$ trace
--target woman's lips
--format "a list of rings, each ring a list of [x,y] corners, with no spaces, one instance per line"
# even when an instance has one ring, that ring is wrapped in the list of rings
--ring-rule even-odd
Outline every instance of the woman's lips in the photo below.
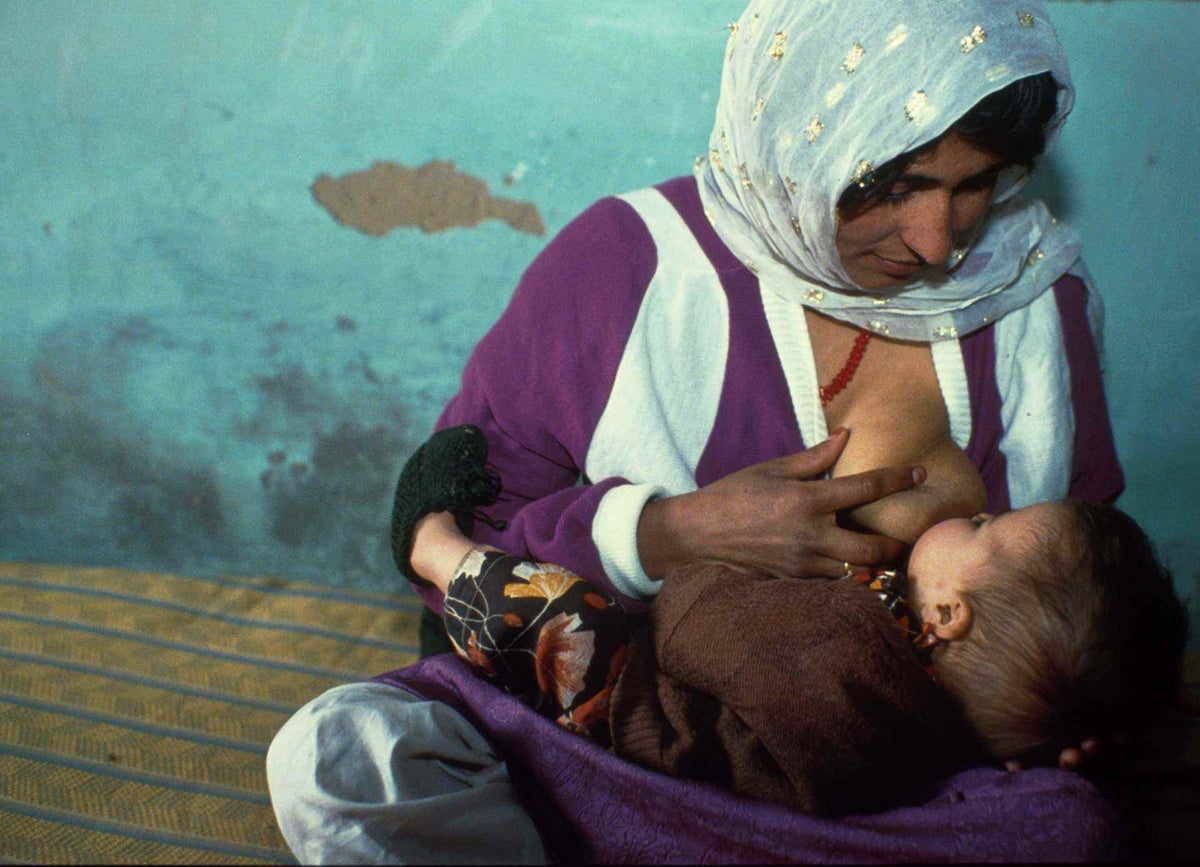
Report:
[[[897,278],[905,278],[910,277],[918,271],[922,267],[920,263],[895,261],[882,256],[876,253],[871,254],[875,260],[878,268],[890,276]]]

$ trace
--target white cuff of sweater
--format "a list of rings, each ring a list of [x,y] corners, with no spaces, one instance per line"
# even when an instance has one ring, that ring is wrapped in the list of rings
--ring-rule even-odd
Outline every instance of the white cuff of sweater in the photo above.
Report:
[[[627,596],[642,599],[657,595],[661,581],[652,579],[644,572],[638,552],[637,530],[642,510],[649,500],[668,495],[666,489],[660,486],[648,484],[627,484],[612,488],[601,499],[592,523],[592,536],[605,571],[615,590]]]

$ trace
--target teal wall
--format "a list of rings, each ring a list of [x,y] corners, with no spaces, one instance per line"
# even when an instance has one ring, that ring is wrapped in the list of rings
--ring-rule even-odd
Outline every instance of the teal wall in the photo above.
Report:
[[[181,571],[270,574],[387,590],[395,579],[385,535],[390,489],[403,458],[426,436],[472,345],[502,309],[522,269],[546,241],[496,222],[432,235],[405,228],[375,239],[338,224],[314,202],[308,187],[320,173],[340,175],[385,159],[415,166],[435,158],[452,160],[501,195],[536,203],[551,234],[594,199],[686,172],[707,141],[727,23],[740,13],[743,0],[368,2],[70,2],[0,1],[0,536],[0,557]],[[1149,528],[1189,596],[1198,580],[1200,507],[1200,315],[1196,314],[1199,177],[1196,167],[1200,70],[1190,59],[1200,34],[1200,4],[1162,0],[1050,4],[1080,89],[1077,110],[1037,185],[1084,235],[1089,264],[1108,302],[1108,383],[1119,447],[1130,481],[1123,505]]]

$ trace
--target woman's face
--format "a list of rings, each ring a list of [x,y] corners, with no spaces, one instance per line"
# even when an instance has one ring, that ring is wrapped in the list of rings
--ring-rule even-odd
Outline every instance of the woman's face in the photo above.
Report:
[[[867,290],[891,290],[912,281],[925,265],[943,266],[956,245],[963,242],[986,211],[1003,161],[950,133],[937,141],[933,148],[919,155],[892,187],[860,213],[840,222],[836,237],[836,247],[843,266],[854,283]]]

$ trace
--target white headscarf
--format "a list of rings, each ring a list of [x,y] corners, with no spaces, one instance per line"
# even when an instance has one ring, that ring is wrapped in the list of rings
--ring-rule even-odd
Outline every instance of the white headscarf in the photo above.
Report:
[[[1024,182],[1024,172],[1014,170],[1001,180],[977,237],[965,251],[956,251],[948,277],[931,283],[927,277],[889,293],[863,292],[846,274],[836,250],[837,202],[843,191],[872,169],[937,138],[984,97],[1021,78],[1049,71],[1059,86],[1057,108],[1046,135],[1049,144],[1073,105],[1073,90],[1063,51],[1041,2],[1025,0],[753,0],[737,23],[731,24],[716,119],[708,154],[697,161],[696,172],[705,209],[721,239],[758,275],[763,287],[850,323],[901,339],[929,341],[962,336],[1032,301],[1078,261],[1081,248],[1076,234],[1053,220],[1043,203],[1015,196]]]

